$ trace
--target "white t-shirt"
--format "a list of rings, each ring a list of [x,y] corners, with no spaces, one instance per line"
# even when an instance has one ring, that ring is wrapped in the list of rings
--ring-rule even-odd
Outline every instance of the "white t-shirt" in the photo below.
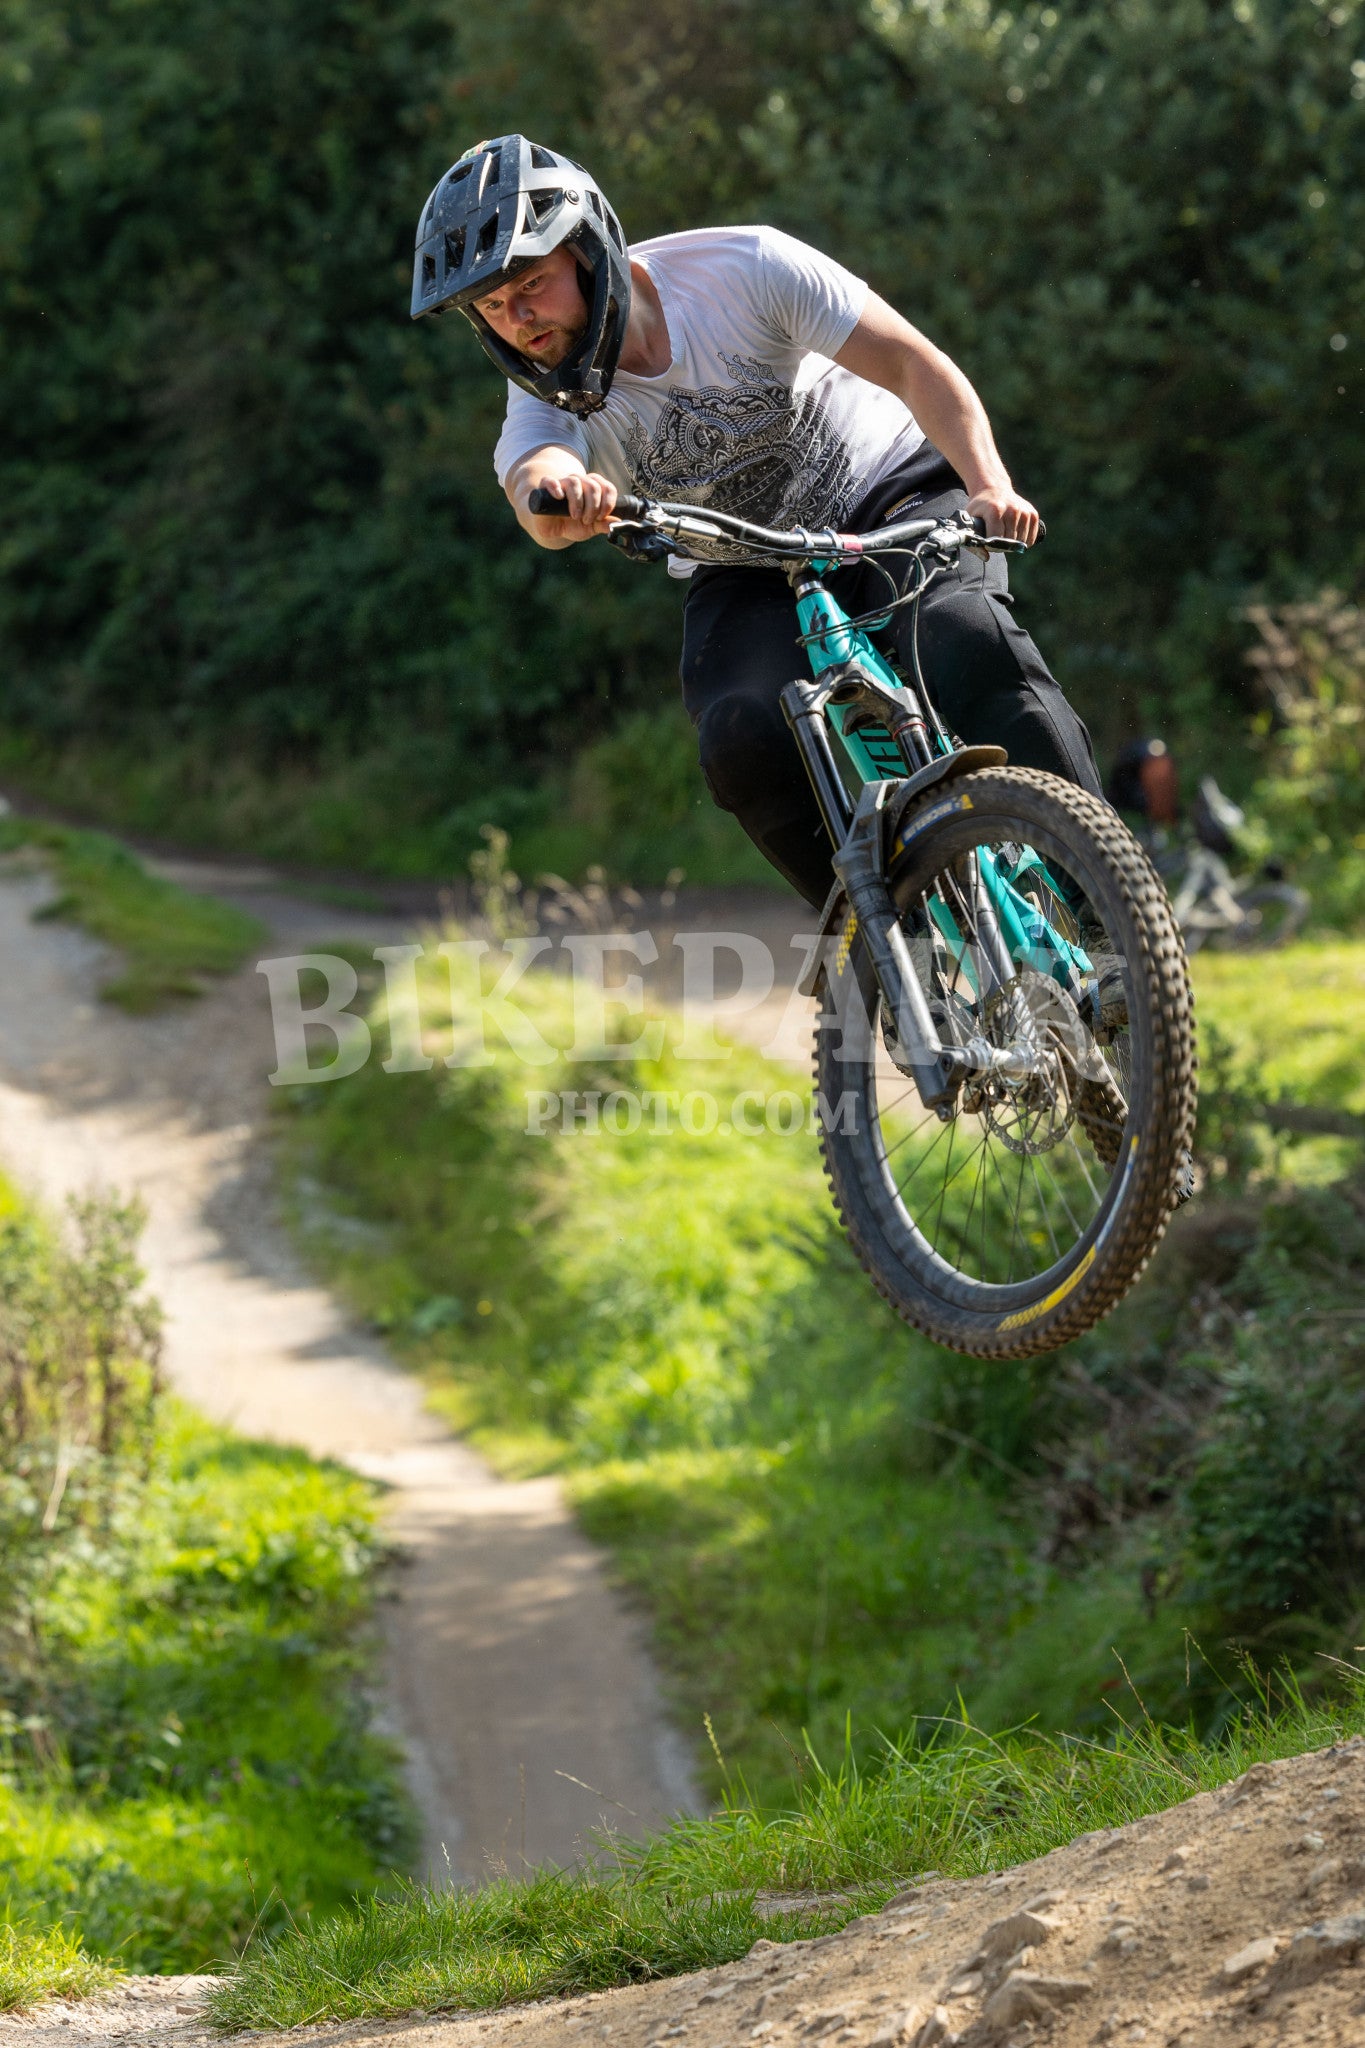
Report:
[[[566,447],[624,491],[711,507],[772,527],[839,527],[868,492],[922,447],[925,437],[907,407],[894,395],[845,370],[830,360],[857,325],[868,295],[868,286],[822,253],[770,227],[691,230],[633,245],[630,256],[646,268],[661,300],[673,356],[669,368],[653,378],[617,371],[604,408],[580,420],[510,385],[505,424],[494,455],[499,482],[526,456],[547,445]],[[689,574],[692,565],[669,562],[675,573]],[[730,558],[720,546],[708,550],[717,560]]]

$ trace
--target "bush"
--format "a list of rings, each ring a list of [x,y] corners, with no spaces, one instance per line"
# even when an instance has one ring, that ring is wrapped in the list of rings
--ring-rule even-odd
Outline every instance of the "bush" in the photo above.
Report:
[[[67,1236],[52,1232],[30,1213],[16,1208],[0,1220],[0,1561],[0,1617],[6,1648],[0,1652],[0,1677],[33,1679],[39,1662],[40,1618],[53,1589],[74,1561],[100,1549],[147,1473],[156,1426],[160,1348],[160,1311],[142,1292],[143,1275],[134,1254],[144,1215],[139,1203],[111,1198],[71,1202]]]
[[[1259,722],[1263,769],[1250,798],[1255,850],[1285,858],[1312,895],[1315,922],[1357,930],[1365,920],[1365,613],[1329,589],[1313,600],[1276,609],[1261,605],[1248,610],[1260,642],[1247,656],[1271,705]]]
[[[1365,1263],[1365,1188],[1347,1183],[1342,1189],[1306,1189],[1268,1204],[1257,1242],[1243,1264],[1241,1288],[1251,1303],[1226,1371],[1224,1396],[1194,1462],[1188,1498],[1195,1558],[1211,1596],[1237,1621],[1270,1624],[1289,1612],[1345,1620],[1365,1610],[1365,1502],[1360,1489],[1359,1446],[1365,1438],[1365,1343],[1355,1329],[1344,1282]]]
[[[1198,1459],[1189,1490],[1193,1541],[1211,1595],[1233,1620],[1272,1619],[1282,1612],[1312,1610],[1333,1620],[1359,1611],[1365,1568],[1365,1502],[1361,1498],[1358,1449],[1365,1431],[1365,1359],[1356,1358],[1348,1378],[1339,1378],[1341,1361],[1334,1357],[1329,1374],[1264,1352],[1233,1369],[1210,1439]]]

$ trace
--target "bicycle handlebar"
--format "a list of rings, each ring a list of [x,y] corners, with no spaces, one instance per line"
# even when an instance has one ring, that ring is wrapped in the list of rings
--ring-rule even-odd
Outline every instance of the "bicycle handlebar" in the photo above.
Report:
[[[867,534],[835,533],[831,528],[812,532],[800,528],[790,531],[769,529],[720,511],[692,505],[666,503],[624,494],[618,496],[612,516],[619,522],[640,526],[666,539],[738,540],[771,555],[797,560],[825,557],[851,559],[922,541],[932,534],[961,538],[959,545],[973,538],[1001,551],[1017,550],[1023,543],[988,538],[983,519],[961,513],[954,518],[906,520]],[[567,517],[569,511],[563,495],[539,486],[528,495],[528,511],[538,517]],[[1040,525],[1040,540],[1047,530]]]
[[[535,516],[568,516],[568,506],[563,496],[544,487],[538,487],[530,493],[527,509]],[[650,508],[650,501],[622,493],[617,500],[611,516],[633,520],[643,519]]]

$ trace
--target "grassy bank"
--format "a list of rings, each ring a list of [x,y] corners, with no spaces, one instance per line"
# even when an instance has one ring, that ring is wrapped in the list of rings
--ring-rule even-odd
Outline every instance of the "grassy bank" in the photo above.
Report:
[[[101,827],[201,849],[378,876],[429,879],[464,872],[486,822],[511,832],[518,869],[530,880],[546,871],[580,880],[588,867],[602,866],[612,881],[654,887],[680,868],[693,884],[780,884],[731,816],[714,808],[699,774],[694,734],[676,699],[676,684],[664,679],[659,708],[629,716],[556,770],[541,770],[532,784],[494,778],[473,794],[461,749],[449,741],[444,754],[411,735],[403,749],[325,752],[305,766],[273,770],[204,741],[89,745],[74,737],[56,749],[0,722],[0,781]]]
[[[102,997],[135,1014],[154,1010],[170,999],[201,994],[207,977],[232,972],[263,939],[265,930],[256,920],[227,903],[193,893],[151,874],[134,853],[103,833],[9,815],[0,818],[0,872],[21,872],[27,862],[49,869],[59,892],[38,915],[76,924],[120,954],[119,966],[100,988]]]
[[[0,1921],[11,1932],[0,1956],[0,1988],[12,2004],[98,1973],[99,1962],[150,1971],[202,1969],[234,1953],[256,1925],[278,1929],[300,1912],[335,1909],[403,1863],[408,1822],[391,1753],[369,1733],[362,1689],[369,1659],[363,1632],[377,1552],[372,1487],[354,1476],[211,1426],[166,1401],[157,1384],[158,1323],[135,1266],[136,1211],[114,1204],[81,1207],[63,1236],[3,1191],[0,1219],[0,1314],[8,1352],[0,1430]]]
[[[1153,1713],[1216,1731],[1247,1687],[1220,1647],[1221,1679],[1187,1654],[1187,1634],[1324,1671],[1314,1654],[1358,1642],[1362,1560],[1350,1447],[1365,1422],[1365,1390],[1352,1322],[1365,1229],[1349,1138],[1277,1133],[1256,1119],[1268,1094],[1339,1103],[1359,1086],[1361,953],[1345,945],[1201,967],[1203,1019],[1222,1026],[1222,1078],[1207,1098],[1207,1195],[1182,1219],[1151,1275],[1103,1329],[1055,1358],[1000,1368],[948,1357],[895,1323],[858,1272],[833,1222],[811,1136],[654,1133],[526,1136],[527,1086],[734,1093],[805,1087],[741,1050],[711,1062],[644,1057],[527,1068],[513,1061],[386,1076],[376,1063],[343,1084],[294,1091],[283,1146],[303,1229],[348,1295],[429,1377],[436,1403],[509,1469],[562,1471],[582,1519],[647,1606],[682,1719],[695,1739],[709,1713],[721,1754],[761,1801],[783,1802],[808,1731],[820,1754],[838,1747],[850,1711],[863,1747],[962,1696],[978,1723],[1104,1731],[1127,1670]],[[569,1042],[564,988],[531,978],[526,1005],[551,1046]],[[432,981],[433,1018],[450,998]]]
[[[524,1998],[576,1994],[737,1960],[760,1938],[779,1941],[832,1930],[873,1909],[925,1874],[966,1877],[1032,1860],[1092,1829],[1117,1827],[1221,1785],[1256,1763],[1324,1746],[1365,1729],[1365,1689],[1355,1680],[1331,1707],[1267,1701],[1242,1714],[1214,1745],[1147,1724],[1122,1730],[1104,1746],[1022,1732],[993,1739],[959,1721],[885,1747],[870,1768],[859,1770],[850,1756],[832,1771],[810,1762],[793,1806],[778,1814],[761,1813],[741,1797],[712,1819],[681,1823],[644,1845],[624,1847],[615,1873],[498,1883],[472,1895],[407,1891],[256,1944],[213,1996],[212,2018],[224,2030],[425,2011],[484,2009]]]
[[[61,1571],[43,1598],[44,1659],[39,1671],[7,1685],[13,1726],[0,1800],[0,1909],[18,1924],[72,1930],[92,1953],[144,1971],[206,1968],[239,1948],[257,1920],[278,1928],[293,1913],[337,1907],[404,1860],[406,1822],[389,1753],[367,1733],[355,1626],[363,1615],[375,1543],[369,1487],[285,1450],[246,1442],[182,1414],[168,1417],[154,1445],[151,1473],[105,1539]]]

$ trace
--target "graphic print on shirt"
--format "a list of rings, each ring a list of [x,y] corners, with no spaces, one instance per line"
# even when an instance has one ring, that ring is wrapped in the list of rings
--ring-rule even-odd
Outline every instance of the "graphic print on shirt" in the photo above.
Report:
[[[814,392],[795,394],[771,366],[748,356],[719,356],[733,383],[672,391],[651,433],[635,415],[624,438],[624,452],[637,489],[645,495],[709,506],[766,526],[837,526],[864,494],[862,480],[853,474],[846,446]],[[735,555],[721,543],[705,549],[711,559],[756,561],[752,554]]]

